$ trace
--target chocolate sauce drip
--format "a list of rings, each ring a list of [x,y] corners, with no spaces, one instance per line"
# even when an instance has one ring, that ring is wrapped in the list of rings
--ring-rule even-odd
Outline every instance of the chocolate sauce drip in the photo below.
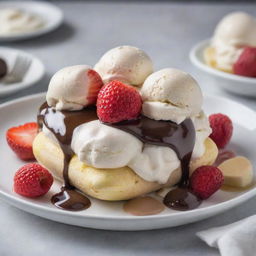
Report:
[[[176,210],[183,211],[190,210],[196,208],[201,204],[201,200],[193,194],[191,193],[187,187],[178,187],[178,188],[171,190],[165,197],[163,201],[163,202],[167,207],[172,208]]]
[[[90,207],[91,203],[89,199],[82,194],[75,190],[66,188],[67,187],[62,187],[61,190],[61,192],[56,194],[51,198],[51,202],[57,207],[63,209],[73,211],[78,211],[86,209]]]
[[[78,126],[84,123],[98,119],[96,113],[96,107],[89,107],[85,110],[77,111],[58,111],[48,106],[45,102],[40,108],[38,117],[38,121],[40,128],[44,124],[55,136],[64,154],[64,165],[63,175],[65,187],[69,188],[73,187],[69,184],[68,172],[69,163],[74,153],[71,148],[71,142],[74,129]]]
[[[136,120],[125,121],[115,124],[106,124],[112,127],[122,130],[131,134],[136,137],[144,143],[160,146],[165,146],[170,148],[174,150],[178,157],[181,162],[182,176],[180,182],[181,186],[187,185],[189,177],[189,165],[195,141],[195,131],[194,126],[191,120],[187,119],[179,125],[173,122],[169,121],[156,121],[151,119],[144,116],[142,116]]]
[[[96,111],[96,107],[89,107],[85,110],[77,111],[58,111],[48,106],[46,102],[39,108],[38,121],[39,126],[42,130],[43,124],[52,132],[59,143],[60,146],[64,155],[63,170],[64,187],[63,187],[61,192],[53,196],[52,201],[57,207],[69,210],[80,210],[88,208],[91,205],[88,203],[89,199],[84,196],[80,193],[74,190],[73,191],[74,187],[70,184],[69,179],[68,173],[69,165],[71,159],[74,154],[71,148],[71,142],[74,129],[78,126],[84,123],[98,119],[97,118]]]

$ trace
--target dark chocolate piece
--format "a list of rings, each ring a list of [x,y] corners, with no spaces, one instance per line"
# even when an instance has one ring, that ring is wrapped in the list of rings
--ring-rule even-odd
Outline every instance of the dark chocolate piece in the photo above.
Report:
[[[8,69],[6,61],[1,58],[0,59],[0,79],[4,77],[5,76],[6,76]]]

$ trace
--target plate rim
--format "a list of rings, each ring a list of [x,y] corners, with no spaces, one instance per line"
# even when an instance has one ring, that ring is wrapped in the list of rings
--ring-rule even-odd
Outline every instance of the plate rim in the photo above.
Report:
[[[9,199],[22,205],[27,206],[36,210],[41,210],[45,212],[62,215],[62,216],[78,218],[83,218],[99,220],[122,220],[126,221],[149,220],[157,219],[160,220],[167,219],[171,217],[180,216],[188,216],[191,214],[199,214],[204,211],[211,212],[215,210],[219,210],[223,209],[223,211],[238,205],[246,201],[256,195],[256,187],[255,187],[233,198],[226,201],[202,208],[194,209],[195,210],[181,212],[179,211],[168,214],[160,215],[136,216],[104,216],[92,214],[84,215],[78,213],[80,212],[63,211],[59,209],[50,208],[46,206],[40,205],[33,202],[28,201],[22,197],[18,197],[10,194],[4,191],[0,187],[0,196],[4,200]],[[0,109],[16,104],[21,103],[43,97],[47,92],[40,92],[42,93],[33,94],[22,97],[0,104]],[[256,116],[256,112],[242,103],[223,97],[214,95],[205,94],[205,97],[221,100],[228,101],[231,103],[239,105],[249,111]]]

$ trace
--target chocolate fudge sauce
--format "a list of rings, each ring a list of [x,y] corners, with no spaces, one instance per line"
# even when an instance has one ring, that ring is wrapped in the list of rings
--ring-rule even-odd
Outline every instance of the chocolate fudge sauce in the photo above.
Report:
[[[136,137],[144,143],[160,146],[165,146],[170,148],[175,151],[181,163],[182,176],[177,189],[171,190],[165,197],[163,202],[168,207],[178,210],[186,210],[194,208],[200,204],[200,200],[190,193],[188,188],[189,174],[189,165],[195,142],[195,131],[194,126],[191,120],[187,119],[180,124],[169,121],[159,121],[153,120],[141,115],[138,119],[126,121],[114,124],[104,123],[106,125],[122,130],[131,134]],[[81,200],[81,193],[74,191],[69,181],[68,173],[69,163],[74,153],[71,148],[72,135],[75,128],[84,123],[98,119],[95,107],[88,107],[80,111],[58,111],[44,103],[39,110],[38,121],[40,128],[44,124],[55,136],[59,143],[64,155],[63,175],[64,181],[64,186],[61,192],[53,196],[52,201],[57,207],[70,210],[81,210],[90,206],[89,198],[80,204]]]
[[[173,122],[167,121],[158,121],[142,116],[136,120],[124,121],[119,123],[113,124],[106,124],[112,127],[122,130],[131,134],[136,137],[144,143],[151,144],[159,146],[164,146],[169,147],[175,151],[178,157],[181,162],[182,175],[180,183],[183,185],[188,183],[189,175],[189,165],[195,141],[195,131],[194,126],[191,120],[187,119],[179,125]]]
[[[80,193],[74,190],[74,187],[70,184],[68,175],[69,163],[74,153],[71,148],[72,135],[75,128],[80,125],[87,122],[98,119],[96,113],[96,107],[89,107],[85,110],[77,111],[58,111],[48,106],[45,102],[39,109],[38,119],[38,123],[40,128],[44,125],[54,134],[61,148],[64,155],[63,172],[64,185],[61,190],[61,192],[53,196],[51,201],[58,207],[68,210],[73,210],[73,211],[85,209],[90,206],[90,200],[84,196]]]
[[[179,187],[174,189],[169,192],[168,192],[163,201],[163,202],[167,207],[172,208],[176,210],[183,211],[194,209],[198,207],[201,203],[201,201],[200,199],[190,192],[188,186],[181,186]]]
[[[85,196],[79,192],[73,189],[66,188],[64,185],[61,189],[61,192],[58,193],[52,197],[51,201],[56,207],[67,210],[74,211],[78,211],[86,209],[90,207],[91,203],[89,199]]]
[[[194,149],[195,139],[195,131],[193,123],[191,119],[187,119],[180,124],[169,121],[159,121],[153,120],[144,116],[142,116],[135,120],[125,121],[115,124],[106,124],[112,127],[120,129],[133,135],[145,143],[160,146],[165,146],[170,148],[175,151],[181,163],[182,176],[177,189],[171,190],[165,197],[163,202],[168,207],[177,210],[188,210],[196,208],[200,204],[200,200],[190,192],[188,187],[189,177],[189,166],[193,149]]]

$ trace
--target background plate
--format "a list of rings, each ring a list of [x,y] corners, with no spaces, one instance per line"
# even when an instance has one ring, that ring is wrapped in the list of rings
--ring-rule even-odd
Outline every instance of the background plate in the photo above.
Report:
[[[7,62],[7,66],[11,69],[15,61],[17,55],[21,55],[26,57],[30,59],[31,60],[31,64],[29,68],[22,81],[20,82],[9,84],[4,84],[0,82],[0,97],[15,93],[19,91],[29,87],[35,84],[39,81],[41,80],[45,73],[45,68],[43,63],[38,58],[33,55],[23,51],[17,49],[4,47],[0,47],[0,58],[2,58]]]
[[[0,36],[0,42],[15,41],[27,39],[39,36],[50,32],[59,27],[63,21],[63,14],[61,10],[59,8],[52,4],[46,2],[34,1],[1,1],[0,4],[0,9],[5,8],[17,8],[37,15],[43,18],[45,22],[45,25],[41,28],[35,31],[26,33],[9,35],[7,36]]]
[[[79,212],[69,212],[58,209],[50,203],[50,197],[55,193],[59,191],[60,183],[56,181],[48,194],[42,198],[36,199],[28,199],[15,194],[12,189],[14,172],[25,163],[18,159],[9,148],[5,140],[5,132],[9,127],[36,120],[36,116],[38,108],[45,98],[44,93],[26,97],[7,103],[0,105],[0,120],[4,120],[0,125],[0,152],[1,156],[0,167],[0,198],[12,205],[30,213],[55,221],[78,226],[100,229],[115,230],[143,230],[163,228],[177,226],[201,220],[225,211],[235,206],[244,202],[256,194],[256,188],[241,192],[229,192],[219,191],[209,199],[203,202],[201,206],[195,210],[184,212],[175,211],[167,208],[162,213],[158,215],[137,217],[129,215],[122,211],[122,202],[104,202],[96,199],[92,199],[92,206],[87,210]],[[254,166],[256,162],[256,150],[255,146],[256,142],[255,134],[256,128],[256,113],[244,106],[235,102],[222,98],[210,96],[205,96],[205,103],[204,108],[207,114],[212,113],[221,112],[229,115],[234,123],[234,135],[229,147],[239,154],[246,156],[252,161]]]
[[[239,95],[252,97],[256,97],[256,78],[242,76],[221,71],[209,66],[205,63],[204,56],[204,50],[210,46],[210,40],[205,40],[200,42],[193,47],[190,51],[189,57],[191,61],[201,72],[200,76],[204,78],[207,82],[211,81],[212,86],[217,86],[225,90]]]

